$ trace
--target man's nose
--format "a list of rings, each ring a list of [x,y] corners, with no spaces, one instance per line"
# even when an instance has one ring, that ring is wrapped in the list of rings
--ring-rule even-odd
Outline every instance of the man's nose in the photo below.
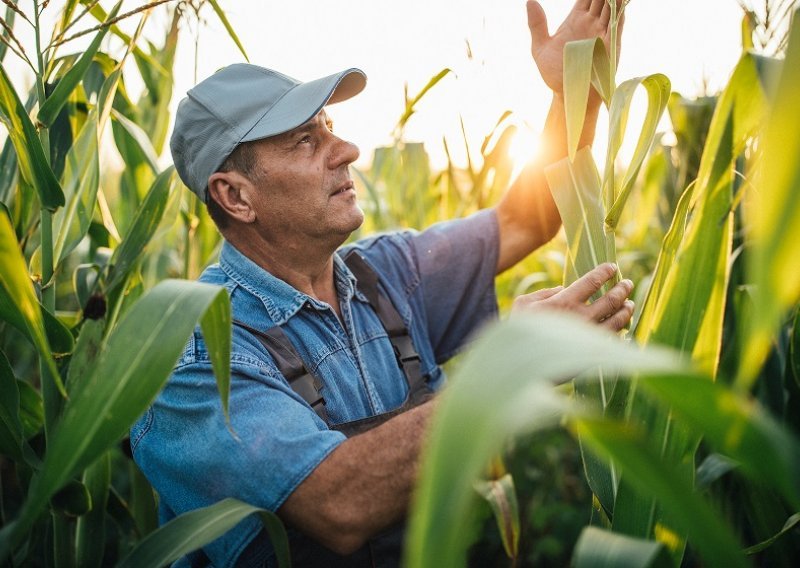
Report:
[[[348,141],[338,138],[337,137],[329,159],[329,168],[334,169],[343,165],[348,165],[356,161],[360,154],[358,147],[354,144]]]

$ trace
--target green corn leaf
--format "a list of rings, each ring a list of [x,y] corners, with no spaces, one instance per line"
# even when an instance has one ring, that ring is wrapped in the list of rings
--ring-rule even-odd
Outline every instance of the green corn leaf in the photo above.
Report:
[[[15,21],[16,13],[10,6],[7,6],[5,14],[4,20],[9,29],[13,29]],[[4,60],[8,47],[5,42],[0,42],[0,64]],[[8,32],[4,29],[2,32],[2,36],[8,40]]]
[[[571,564],[575,568],[670,568],[673,564],[665,548],[660,542],[633,538],[590,526],[583,529],[575,547]]]
[[[569,161],[574,161],[583,128],[591,85],[592,73],[592,63],[596,42],[594,38],[569,43],[565,46],[563,54],[564,62],[564,75],[563,79]]]
[[[122,31],[116,24],[109,26],[112,33],[119,38],[122,42],[131,47],[135,56],[147,62],[147,64],[162,73],[167,74],[158,61],[138,47],[131,36]],[[108,18],[108,14],[98,2],[92,5],[89,13],[100,23],[105,22]]]
[[[411,99],[406,99],[405,110],[394,129],[398,132],[402,131],[408,121],[415,111],[416,104],[437,84],[446,76],[453,71],[448,68],[444,68],[432,77],[419,93]]]
[[[102,26],[77,62],[61,79],[52,93],[38,111],[37,120],[47,127],[51,126],[73,91],[83,79],[102,41],[109,29],[109,26]],[[122,4],[121,0],[111,9],[106,21],[110,20],[116,16]]]
[[[54,227],[57,227],[53,251],[53,255],[57,266],[71,253],[84,237],[92,221],[96,202],[100,176],[99,159],[97,113],[92,112],[82,128],[66,158],[63,180],[63,185],[66,201],[65,207],[58,210],[54,216]]]
[[[145,159],[145,163],[149,166],[153,173],[158,173],[158,156],[146,132],[137,124],[115,109],[112,109],[111,114],[112,118],[128,135],[133,142],[137,145],[140,152]]]
[[[692,543],[708,564],[731,567],[747,565],[741,552],[739,544],[719,513],[713,510],[693,489],[690,482],[679,472],[676,466],[663,460],[643,432],[628,424],[616,423],[604,420],[579,417],[574,426],[577,433],[598,452],[619,464],[623,472],[623,477],[641,494],[657,499],[673,523],[662,527],[656,526],[657,537],[660,530],[671,536],[669,526],[674,523],[684,528],[691,534],[699,535]]]
[[[705,437],[706,441],[717,451],[738,463],[740,471],[748,474],[754,479],[778,490],[795,509],[800,509],[800,486],[796,483],[800,476],[800,442],[771,418],[767,411],[745,396],[704,378],[683,376],[679,377],[649,377],[640,382],[641,387],[667,403],[673,412]]]
[[[45,330],[43,312],[34,292],[23,257],[18,245],[15,233],[6,215],[0,215],[0,319],[7,321],[16,327],[24,329],[36,348],[40,357],[49,371],[50,378],[55,384],[61,394],[67,395],[52,356],[50,347]]]
[[[50,503],[54,512],[64,513],[66,516],[76,517],[84,515],[90,511],[92,507],[91,497],[85,485],[79,481],[75,480],[70,480],[59,490],[51,497]]]
[[[475,520],[473,481],[479,478],[489,460],[508,437],[514,434],[557,425],[565,413],[577,413],[581,410],[551,387],[553,381],[564,380],[601,365],[629,373],[639,369],[677,369],[674,358],[657,351],[642,351],[628,346],[612,335],[566,316],[541,313],[535,319],[521,316],[494,327],[476,342],[440,399],[422,462],[420,479],[411,513],[405,561],[412,568],[435,565],[439,567],[462,566],[470,532]]]
[[[790,360],[791,371],[796,382],[800,387],[800,309],[797,309],[795,315],[791,333]]]
[[[17,380],[17,386],[19,393],[20,407],[19,405],[20,420],[22,424],[24,437],[28,439],[41,431],[44,423],[44,412],[42,396],[30,383],[21,380]]]
[[[671,89],[671,84],[668,78],[660,73],[643,78],[630,80],[619,86],[612,97],[610,122],[611,126],[609,150],[607,154],[606,168],[604,176],[605,183],[609,185],[603,192],[604,196],[614,197],[606,200],[606,205],[609,209],[606,222],[612,229],[616,228],[624,206],[638,176],[639,172],[655,138],[658,124],[668,102]],[[619,188],[614,181],[614,163],[623,139],[627,117],[634,90],[640,85],[646,89],[648,97],[647,111],[635,150]]]
[[[488,503],[494,515],[505,551],[509,558],[514,559],[518,558],[520,530],[519,508],[512,476],[508,473],[497,479],[476,481],[475,489]]]
[[[568,260],[565,270],[565,285],[572,283],[579,277],[598,265],[608,261],[615,262],[616,257],[613,233],[606,233],[604,221],[605,214],[601,198],[601,181],[590,149],[586,147],[578,151],[573,162],[565,158],[545,169],[546,178],[564,225],[568,248]],[[594,297],[599,297],[604,291],[600,291]]]
[[[107,286],[109,290],[122,283],[127,277],[130,271],[138,260],[160,222],[167,205],[170,193],[175,190],[177,179],[174,167],[171,166],[159,175],[139,208],[128,232],[120,246],[116,249],[111,261],[111,268]]]
[[[49,312],[37,301],[43,320],[44,329],[50,348],[51,356],[61,356],[71,352],[74,345],[74,339],[70,330],[56,317]],[[0,287],[0,318],[21,332],[36,346],[38,341],[33,334],[22,312],[13,303],[13,298],[6,294]]]
[[[659,293],[649,293],[636,329],[636,338],[643,343],[653,341],[671,346],[687,353],[698,351],[711,366],[707,371],[713,376],[718,357],[708,357],[709,353],[718,352],[722,330],[722,321],[732,235],[732,203],[733,163],[744,149],[748,140],[756,131],[765,112],[766,100],[760,83],[758,66],[753,56],[745,54],[739,62],[729,83],[716,106],[695,187],[681,201],[678,212],[659,256],[653,282]],[[705,320],[710,327],[702,335],[704,345],[696,346]],[[725,266],[725,278],[718,278],[719,266]]]
[[[92,510],[78,518],[75,530],[75,549],[76,565],[85,568],[100,568],[102,564],[106,542],[106,510],[111,480],[111,465],[110,456],[107,452],[84,472],[82,481],[90,496],[92,504]]]
[[[569,160],[574,161],[581,135],[583,130],[590,90],[593,85],[604,101],[608,102],[612,89],[610,83],[610,66],[605,46],[600,38],[594,38],[567,43],[564,49],[564,71],[563,80],[568,150]]]
[[[85,388],[85,384],[91,376],[93,367],[101,353],[103,345],[103,336],[105,329],[105,319],[88,319],[83,322],[74,351],[70,359],[66,382],[66,387],[69,393],[80,391]]]
[[[13,459],[19,461],[24,459],[22,447],[24,439],[22,425],[19,414],[20,402],[19,390],[17,386],[17,380],[7,358],[4,353],[0,350],[0,453]]]
[[[16,191],[18,170],[16,153],[11,139],[6,139],[3,145],[2,152],[0,152],[0,202],[7,211],[6,204],[11,204]]]
[[[158,59],[160,67],[153,67],[145,60],[141,58],[134,52],[135,61],[142,77],[147,85],[147,91],[142,94],[136,106],[138,117],[134,122],[140,126],[147,134],[156,154],[160,155],[163,150],[170,121],[170,102],[172,98],[174,79],[173,72],[179,34],[179,27],[182,21],[182,14],[181,10],[175,10],[172,17],[172,22],[165,38],[164,45],[158,48],[152,47],[153,57]],[[126,116],[133,116],[125,112]]]
[[[291,564],[289,554],[288,539],[280,519],[272,512],[245,504],[234,499],[226,499],[213,505],[180,515],[143,539],[135,549],[119,564],[118,568],[156,567],[167,565],[221,536],[249,515],[256,514],[260,516],[275,550],[278,564],[281,568],[289,568]]]
[[[763,132],[763,153],[762,172],[757,191],[750,192],[747,211],[752,214],[753,247],[752,254],[748,255],[747,279],[755,285],[752,318],[741,331],[745,348],[736,383],[744,390],[751,387],[770,349],[772,338],[785,312],[800,300],[800,251],[797,244],[800,239],[800,135],[796,129],[788,126],[800,122],[800,109],[797,104],[797,94],[800,90],[800,17],[795,19],[773,109]]]
[[[697,468],[696,473],[695,484],[698,489],[703,490],[707,489],[718,480],[730,472],[736,470],[737,463],[720,454],[712,453],[706,457],[703,461]]]
[[[41,205],[46,209],[53,210],[65,204],[64,196],[60,186],[48,162],[34,126],[26,110],[7,75],[4,67],[0,65],[0,119],[6,127],[17,155],[17,162],[22,175],[37,191]]]
[[[221,314],[230,309],[227,293],[218,287],[187,281],[165,280],[152,289],[128,311],[109,337],[106,346],[88,378],[81,384],[82,388],[73,390],[65,405],[60,419],[50,438],[42,469],[33,479],[19,518],[0,532],[0,558],[5,558],[39,516],[51,496],[76,474],[89,466],[122,437],[137,417],[141,415],[165,383],[195,325],[206,313]],[[210,350],[212,354],[225,353],[225,348],[215,346]],[[229,359],[223,362],[227,381]],[[223,326],[225,318],[221,317],[213,325]],[[212,337],[223,337],[221,332]]]
[[[800,525],[800,512],[790,517],[779,532],[768,539],[745,549],[745,554],[750,555],[760,552],[768,548],[785,535],[789,533],[799,525]]]
[[[249,58],[242,44],[226,16],[224,12],[220,7],[217,0],[208,0],[217,16],[218,17],[228,33],[230,38],[232,39],[243,56],[249,63]]]

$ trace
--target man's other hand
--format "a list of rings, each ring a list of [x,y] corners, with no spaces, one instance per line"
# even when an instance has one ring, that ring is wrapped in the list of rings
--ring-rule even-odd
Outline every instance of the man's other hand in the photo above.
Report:
[[[547,20],[542,6],[536,0],[528,0],[527,5],[528,24],[531,36],[531,52],[534,60],[545,83],[558,95],[563,95],[563,48],[568,42],[598,37],[602,38],[608,50],[610,43],[610,20],[611,10],[607,0],[577,0],[571,11],[553,35],[549,35]],[[618,29],[618,47],[624,21],[624,10]],[[622,10],[623,0],[609,0],[617,2],[618,10]]]
[[[616,267],[608,262],[595,268],[566,288],[562,286],[542,290],[516,298],[512,307],[513,313],[534,313],[540,310],[552,310],[572,312],[589,321],[597,323],[616,332],[627,325],[633,315],[634,303],[629,298],[633,288],[633,283],[626,279],[617,283],[605,294],[590,304],[588,299],[616,274]]]

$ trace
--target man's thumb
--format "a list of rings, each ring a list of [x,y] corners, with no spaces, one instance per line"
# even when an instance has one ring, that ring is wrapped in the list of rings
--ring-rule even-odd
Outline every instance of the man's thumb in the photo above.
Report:
[[[537,50],[549,37],[546,14],[537,0],[528,0],[526,5],[527,9],[528,23],[531,36],[532,46],[532,50]]]

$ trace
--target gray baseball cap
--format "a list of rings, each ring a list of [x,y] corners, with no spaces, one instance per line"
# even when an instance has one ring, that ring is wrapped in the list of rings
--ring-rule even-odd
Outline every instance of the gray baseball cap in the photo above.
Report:
[[[359,93],[366,86],[366,76],[361,70],[353,68],[309,82],[302,82],[276,71],[250,64],[234,64],[220,70],[188,91],[187,95],[179,104],[170,143],[174,164],[181,179],[203,202],[207,201],[207,185],[209,177],[216,171],[239,144],[281,134],[302,125],[316,115],[324,106],[345,100]]]

